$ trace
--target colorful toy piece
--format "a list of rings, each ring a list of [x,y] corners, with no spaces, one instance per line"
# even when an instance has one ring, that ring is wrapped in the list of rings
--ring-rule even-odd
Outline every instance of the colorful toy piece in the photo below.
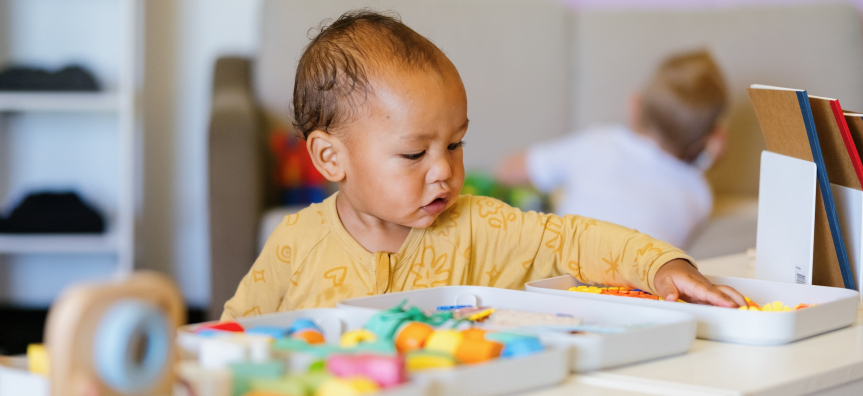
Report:
[[[471,321],[476,322],[481,322],[491,316],[495,312],[495,308],[485,307],[468,307],[466,308],[461,308],[453,311],[452,314],[454,319],[462,319]]]
[[[745,297],[748,306],[738,308],[739,310],[760,311],[772,311],[776,312],[783,311],[791,311],[806,308],[816,304],[808,305],[810,304],[798,304],[794,307],[786,306],[780,301],[775,301],[771,303],[765,304],[763,307],[752,301],[747,297]]]
[[[516,358],[530,355],[541,352],[545,349],[537,337],[500,332],[502,333],[489,333],[486,338],[503,344],[504,346],[500,353],[500,357],[505,358]]]
[[[407,355],[406,361],[407,365],[407,370],[411,372],[433,369],[450,368],[455,366],[456,364],[455,360],[452,355],[444,352],[434,351],[425,349],[409,352]]]
[[[291,333],[291,338],[303,340],[310,344],[321,344],[325,342],[324,336],[321,331],[311,328],[307,328]]]
[[[288,328],[276,326],[256,326],[245,330],[245,334],[252,334],[266,336],[276,339],[286,337],[290,333],[290,329]]]
[[[326,362],[326,367],[329,372],[339,377],[352,377],[360,375],[368,378],[374,381],[376,385],[385,388],[392,387],[397,385],[406,381],[405,364],[404,358],[400,355],[390,357],[386,356],[372,355],[335,355],[328,358]]]
[[[239,323],[231,321],[222,322],[211,324],[205,324],[200,326],[196,329],[196,333],[206,332],[208,330],[213,330],[231,332],[244,332],[244,328]]]
[[[376,335],[370,331],[365,329],[359,329],[346,332],[341,336],[340,345],[344,348],[349,348],[357,346],[358,344],[377,341]]]
[[[322,384],[315,393],[316,396],[353,396],[373,393],[378,391],[379,387],[371,379],[361,376],[346,378],[331,378]]]
[[[496,342],[483,339],[467,339],[463,338],[456,352],[456,358],[463,363],[470,364],[484,362],[499,357],[503,348],[502,344]]]
[[[463,339],[463,335],[460,331],[448,329],[441,329],[433,331],[426,341],[425,347],[427,350],[443,352],[453,356],[455,356],[458,349]]]
[[[605,287],[587,286],[583,285],[569,288],[568,290],[572,291],[599,294],[611,295],[654,300],[664,300],[663,298],[638,289],[631,289],[624,287]],[[747,305],[738,308],[739,310],[762,311],[791,311],[806,308],[815,304],[799,304],[794,307],[786,306],[781,302],[777,301],[767,304],[763,308],[749,298],[745,297]],[[678,302],[686,302],[679,299]]]
[[[425,323],[412,321],[403,324],[396,333],[395,340],[395,346],[399,353],[404,353],[423,348],[434,330],[431,326]]]

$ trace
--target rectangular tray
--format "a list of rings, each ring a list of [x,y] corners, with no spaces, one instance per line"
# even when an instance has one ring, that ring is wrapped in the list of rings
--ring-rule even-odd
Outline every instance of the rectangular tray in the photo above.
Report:
[[[425,310],[433,310],[442,305],[470,305],[546,313],[565,313],[579,317],[588,322],[615,325],[650,324],[646,327],[617,334],[598,334],[594,333],[574,335],[546,332],[537,334],[544,343],[556,345],[573,350],[568,367],[573,371],[589,371],[684,353],[691,347],[695,337],[695,322],[691,315],[667,310],[638,308],[621,304],[591,301],[575,301],[564,297],[551,296],[497,288],[474,286],[444,286],[423,290],[418,290],[343,300],[338,306],[380,310],[392,308],[407,299],[409,306],[417,306]]]
[[[530,282],[525,285],[526,291],[583,300],[612,302],[638,306],[668,309],[691,314],[697,319],[697,338],[727,342],[754,345],[773,345],[784,344],[847,326],[854,322],[858,311],[859,292],[840,288],[793,284],[732,277],[706,276],[712,283],[729,285],[759,304],[777,301],[792,306],[802,303],[819,305],[800,310],[783,312],[756,312],[702,305],[568,291],[570,287],[584,285],[569,274],[552,278]]]
[[[460,366],[454,369],[434,370],[411,376],[411,380],[408,384],[376,394],[382,396],[425,395],[458,395],[481,396],[514,393],[561,383],[568,374],[567,366],[568,350],[561,348],[549,348],[547,351],[534,355],[516,359],[501,359],[486,363]],[[288,326],[296,319],[301,317],[313,320],[322,330],[328,343],[338,344],[341,334],[346,331],[361,328],[377,310],[351,308],[319,308],[268,314],[236,320],[245,327],[266,325],[275,326]],[[195,342],[188,343],[195,338],[193,332],[200,324],[181,327],[178,331],[178,342],[187,353],[194,352]],[[186,345],[182,345],[181,339],[185,339]]]

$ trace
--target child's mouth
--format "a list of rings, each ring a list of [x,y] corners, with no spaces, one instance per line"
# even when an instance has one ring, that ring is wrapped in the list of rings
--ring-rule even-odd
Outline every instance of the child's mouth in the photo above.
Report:
[[[422,207],[423,210],[430,214],[435,215],[442,213],[446,209],[447,199],[445,198],[437,198],[427,205]]]

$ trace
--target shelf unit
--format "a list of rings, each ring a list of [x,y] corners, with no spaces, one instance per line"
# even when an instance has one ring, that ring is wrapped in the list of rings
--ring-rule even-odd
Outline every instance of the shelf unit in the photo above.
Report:
[[[119,94],[114,92],[77,93],[55,92],[0,92],[0,112],[116,112],[120,110]]]
[[[116,5],[119,15],[110,15],[119,19],[116,24],[120,29],[116,33],[120,44],[118,53],[109,56],[118,56],[110,62],[119,65],[107,90],[98,92],[0,92],[0,117],[15,117],[22,114],[63,114],[111,116],[116,123],[115,147],[117,163],[108,165],[118,170],[116,203],[111,206],[105,234],[94,235],[56,234],[0,234],[0,255],[11,255],[50,254],[58,260],[63,260],[63,255],[88,254],[112,254],[116,259],[116,273],[128,273],[134,269],[135,213],[137,192],[139,187],[137,167],[139,151],[137,147],[140,132],[137,100],[139,92],[138,78],[141,48],[143,4],[140,0],[104,0],[104,4]]]

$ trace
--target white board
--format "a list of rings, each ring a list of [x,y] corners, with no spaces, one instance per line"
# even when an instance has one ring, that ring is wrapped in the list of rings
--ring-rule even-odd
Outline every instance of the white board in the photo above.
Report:
[[[816,167],[815,163],[770,152],[763,150],[761,159],[756,250],[756,279],[789,283],[812,284],[812,272],[816,191]]]

